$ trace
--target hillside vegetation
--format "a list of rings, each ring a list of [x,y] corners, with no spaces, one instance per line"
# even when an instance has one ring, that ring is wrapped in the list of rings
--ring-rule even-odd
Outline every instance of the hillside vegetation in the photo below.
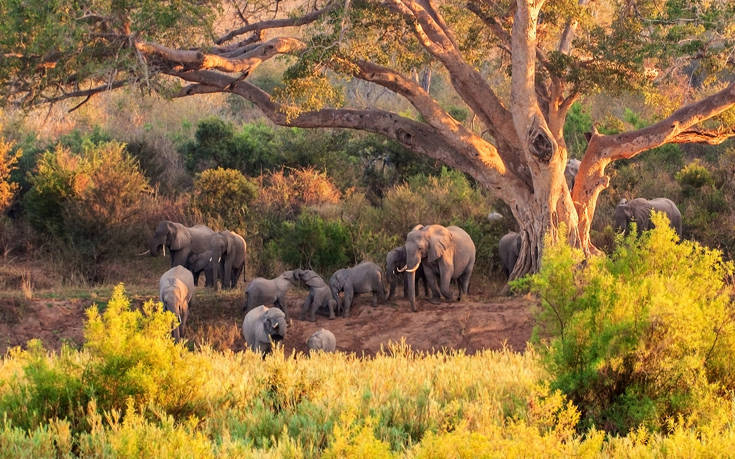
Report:
[[[678,238],[659,216],[656,229],[644,236],[621,239],[614,255],[580,264],[581,254],[561,244],[546,251],[542,272],[515,285],[538,293],[542,299],[536,343],[522,355],[507,350],[485,351],[469,356],[460,351],[419,354],[396,342],[371,359],[347,354],[284,355],[282,348],[263,359],[255,353],[217,352],[205,346],[192,352],[169,338],[175,317],[153,302],[132,310],[121,285],[104,308],[89,309],[83,347],[49,354],[37,341],[7,354],[0,367],[0,409],[4,414],[0,454],[9,457],[36,457],[54,455],[134,456],[417,457],[559,456],[658,455],[689,457],[696,455],[727,455],[735,434],[731,422],[730,395],[735,387],[735,324],[732,320],[732,263],[722,261],[720,253]]]

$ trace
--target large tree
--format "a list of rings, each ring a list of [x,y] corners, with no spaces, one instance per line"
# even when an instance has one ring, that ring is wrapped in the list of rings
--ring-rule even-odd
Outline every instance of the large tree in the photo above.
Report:
[[[570,241],[590,253],[597,252],[590,240],[590,227],[599,195],[609,184],[606,165],[668,143],[700,142],[715,145],[734,135],[735,82],[733,77],[735,1],[717,0],[312,0],[286,4],[278,0],[86,0],[0,0],[0,82],[5,102],[33,105],[77,97],[84,101],[96,93],[134,84],[182,96],[216,92],[238,94],[256,106],[273,122],[283,126],[348,128],[380,133],[413,150],[468,173],[508,204],[521,229],[522,249],[512,277],[537,269],[545,232],[557,236],[563,223]],[[592,131],[573,190],[568,190],[563,174],[568,155],[562,131],[571,105],[582,96],[593,93],[656,95],[660,87],[683,75],[690,77],[681,94],[681,106],[664,114],[661,120],[642,129],[610,135]],[[376,107],[358,108],[341,104],[339,77],[368,81],[405,98],[417,111],[416,119]],[[472,112],[479,125],[459,122],[412,75],[428,67],[447,75],[454,92]],[[268,94],[248,79],[260,64],[279,55],[291,56],[280,87]]]

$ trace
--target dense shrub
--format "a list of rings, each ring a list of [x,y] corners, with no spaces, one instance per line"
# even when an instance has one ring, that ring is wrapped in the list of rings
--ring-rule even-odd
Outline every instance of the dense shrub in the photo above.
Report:
[[[192,205],[208,225],[213,228],[233,230],[245,234],[249,207],[258,194],[258,186],[237,170],[217,168],[218,169],[208,169],[198,174],[195,179],[192,200]]]
[[[354,263],[355,259],[350,232],[344,224],[335,220],[329,221],[309,212],[303,212],[295,222],[284,222],[282,228],[280,237],[269,243],[276,247],[282,261],[291,266],[312,269],[325,276],[329,273]]]
[[[143,226],[151,204],[151,190],[145,177],[141,174],[137,164],[126,152],[123,144],[111,142],[85,147],[81,154],[75,154],[60,144],[55,150],[44,153],[30,179],[32,187],[24,199],[25,209],[30,221],[36,229],[55,238],[72,251],[68,256],[77,257],[81,267],[91,276],[95,276],[94,266],[105,258],[142,245],[144,236]]]
[[[732,286],[729,281],[734,265],[722,260],[722,254],[691,241],[679,241],[663,215],[654,217],[656,228],[638,238],[632,235],[620,241],[611,258],[599,257],[582,262],[582,253],[565,245],[547,243],[540,272],[525,281],[542,300],[537,333],[546,344],[539,347],[543,361],[553,379],[553,387],[561,389],[580,407],[586,423],[616,432],[626,432],[642,424],[653,430],[668,430],[679,415],[691,423],[720,425],[726,421],[719,407],[729,403],[726,395],[735,388],[735,325],[733,321]]]
[[[17,168],[16,164],[21,156],[23,151],[13,151],[13,144],[0,137],[0,215],[6,211],[12,203],[19,188],[18,183],[11,181],[11,173]]]

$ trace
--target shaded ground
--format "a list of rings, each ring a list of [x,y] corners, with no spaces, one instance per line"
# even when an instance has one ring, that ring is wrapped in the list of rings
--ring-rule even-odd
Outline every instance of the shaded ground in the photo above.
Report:
[[[290,319],[288,334],[284,344],[287,350],[306,351],[306,339],[321,326],[335,333],[338,350],[373,355],[390,341],[399,341],[403,338],[415,350],[429,351],[443,348],[464,349],[469,353],[484,349],[500,349],[505,343],[514,350],[523,351],[532,331],[531,309],[534,301],[526,297],[491,297],[484,300],[481,292],[467,301],[434,305],[426,301],[419,301],[419,312],[413,313],[404,299],[372,308],[369,295],[358,297],[352,309],[351,317],[332,320],[318,314],[316,323],[298,320],[300,307],[306,292],[291,291],[288,300]],[[83,337],[84,310],[95,301],[93,295],[69,300],[35,298],[30,300],[17,296],[0,296],[0,355],[10,347],[25,344],[29,339],[38,338],[50,349],[58,349],[63,342],[81,344]],[[243,315],[241,292],[216,293],[210,290],[200,289],[189,317],[188,337],[196,344],[208,343],[218,349],[242,350],[245,345],[240,332]],[[136,306],[154,295],[154,291],[130,294]],[[101,304],[107,301],[104,293],[96,301]]]

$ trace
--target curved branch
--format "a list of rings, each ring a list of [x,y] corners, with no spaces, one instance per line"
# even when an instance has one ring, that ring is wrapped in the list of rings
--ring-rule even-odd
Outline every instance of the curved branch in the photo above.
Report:
[[[383,110],[324,109],[302,113],[295,117],[288,118],[282,105],[272,100],[269,94],[247,81],[240,81],[220,73],[203,70],[183,72],[172,72],[171,74],[180,78],[197,84],[185,88],[188,94],[216,92],[231,92],[241,96],[255,105],[274,123],[283,126],[311,128],[324,127],[356,129],[381,134],[398,142],[410,149],[468,173],[495,191],[513,189],[522,194],[527,194],[526,186],[504,168],[497,169],[490,167],[479,156],[469,157],[463,154],[457,154],[455,145],[433,127]]]
[[[295,38],[279,37],[259,45],[236,57],[226,57],[222,55],[202,52],[198,50],[181,50],[169,48],[155,43],[145,42],[136,42],[135,46],[141,53],[149,55],[156,55],[172,63],[185,65],[192,68],[203,69],[212,69],[227,72],[237,72],[250,73],[263,62],[279,54],[285,54],[297,52],[303,50],[306,46],[302,41]]]
[[[330,2],[323,8],[312,12],[300,17],[292,18],[276,19],[252,23],[231,31],[216,39],[215,43],[219,45],[236,37],[249,32],[256,32],[269,29],[291,27],[304,25],[315,21],[325,14],[333,10],[338,6],[338,2]]]

